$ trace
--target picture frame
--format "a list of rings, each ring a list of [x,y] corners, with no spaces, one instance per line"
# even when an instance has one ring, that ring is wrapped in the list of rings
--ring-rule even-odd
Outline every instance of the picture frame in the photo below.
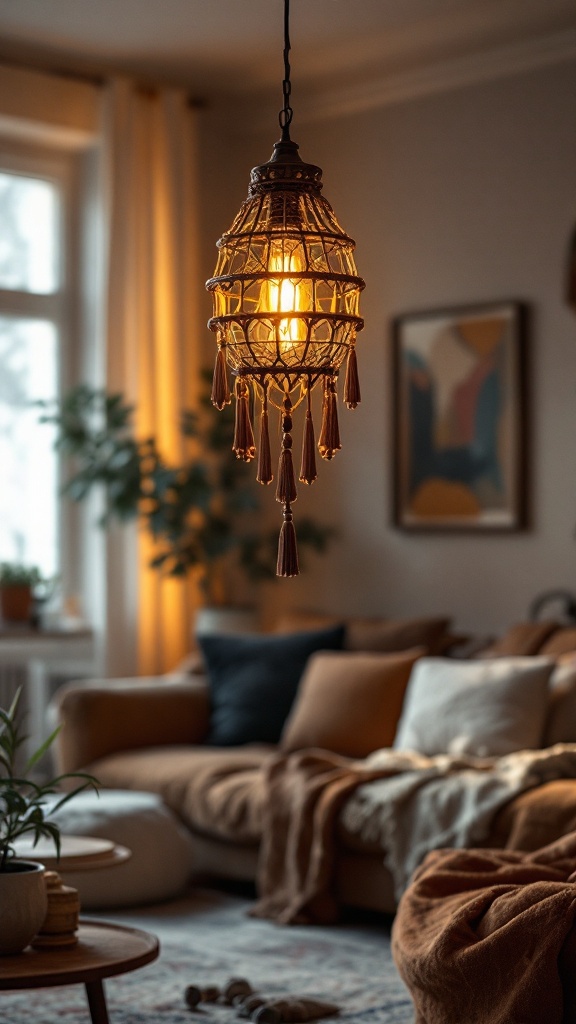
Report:
[[[404,530],[493,532],[522,530],[526,525],[526,306],[518,301],[496,302],[403,314],[392,319],[393,385],[393,524]]]

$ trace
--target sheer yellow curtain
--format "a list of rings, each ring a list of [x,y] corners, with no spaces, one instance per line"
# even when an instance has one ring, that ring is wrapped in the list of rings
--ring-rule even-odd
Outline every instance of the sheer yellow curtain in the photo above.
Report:
[[[109,389],[122,390],[136,405],[136,427],[139,437],[156,436],[161,453],[172,462],[180,460],[183,453],[179,426],[181,409],[192,407],[196,399],[203,319],[199,312],[199,277],[197,251],[196,135],[198,114],[179,90],[144,91],[122,78],[108,85],[104,103],[104,129],[108,203],[106,356],[103,376]],[[162,577],[147,566],[153,551],[149,535],[122,530],[109,535],[107,558],[107,666],[109,674],[133,672],[152,674],[172,669],[190,648],[191,622],[196,602],[195,589],[191,583]]]

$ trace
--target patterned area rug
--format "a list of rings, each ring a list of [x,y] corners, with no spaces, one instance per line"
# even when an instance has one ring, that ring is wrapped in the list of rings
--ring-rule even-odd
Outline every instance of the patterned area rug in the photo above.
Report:
[[[339,1021],[378,1024],[412,1024],[413,1006],[391,960],[389,926],[384,919],[368,923],[346,923],[331,927],[283,927],[250,918],[245,914],[250,901],[216,891],[198,888],[183,900],[159,906],[92,916],[152,931],[161,938],[160,960],[136,971],[104,982],[111,1024],[232,1024],[238,1020],[235,1009],[205,1004],[197,1011],[187,1009],[183,994],[187,984],[223,986],[231,976],[245,976],[256,990],[271,997],[306,995],[332,1002],[340,1007]],[[83,985],[16,993],[0,992],[0,1024],[89,1024],[90,1020]]]

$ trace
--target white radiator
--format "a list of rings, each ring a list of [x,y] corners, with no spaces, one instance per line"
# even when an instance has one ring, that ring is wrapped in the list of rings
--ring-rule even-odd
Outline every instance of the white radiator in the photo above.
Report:
[[[18,716],[23,726],[24,735],[28,735],[31,730],[31,708],[29,678],[26,666],[22,664],[14,664],[0,661],[0,708],[6,711],[10,708],[18,689],[21,688],[18,710]],[[20,749],[16,768],[21,769],[32,752],[30,741],[26,741]]]
[[[13,664],[0,662],[0,708],[7,711],[11,705],[18,688],[22,687],[22,693],[20,699],[20,710],[24,713],[27,709],[27,685],[28,675],[26,667],[22,663],[18,664]]]

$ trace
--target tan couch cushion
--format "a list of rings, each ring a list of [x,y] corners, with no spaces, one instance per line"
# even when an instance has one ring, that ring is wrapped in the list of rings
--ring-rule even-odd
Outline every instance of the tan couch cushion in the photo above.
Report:
[[[250,745],[237,748],[181,747],[160,747],[110,755],[91,764],[89,769],[105,788],[154,792],[161,796],[165,803],[193,829],[218,838],[244,844],[259,842],[262,831],[263,790],[259,769],[276,749],[272,747]]]
[[[290,610],[282,614],[275,624],[273,631],[281,634],[294,632],[309,631],[326,628],[332,625],[345,622],[345,617],[318,612],[305,610]]]
[[[550,680],[550,686],[549,705],[543,740],[543,746],[552,746],[558,743],[576,743],[576,652],[558,656],[555,668]]]
[[[416,618],[386,620],[375,618],[366,618],[350,619],[347,628],[346,648],[354,651],[394,652],[407,650],[418,647],[424,647],[429,654],[437,653],[448,628],[450,620],[446,617]]]
[[[484,845],[491,845],[519,850],[534,850],[553,842],[561,836],[576,830],[576,779],[557,779],[523,792],[501,809],[491,824],[490,835]]]
[[[375,750],[392,745],[401,711],[405,691],[413,664],[424,651],[416,650],[392,654],[345,652],[321,652],[312,656],[304,673],[294,707],[285,725],[280,744],[282,751],[287,752],[310,747],[318,747],[353,758],[363,758]]]
[[[549,622],[525,622],[516,624],[509,628],[505,634],[480,652],[480,657],[524,656],[540,653],[543,644],[558,628],[558,623],[547,621]]]
[[[547,656],[555,657],[576,651],[576,627],[560,627],[553,633],[548,638],[543,644],[538,653]]]
[[[443,649],[450,621],[446,616],[389,619],[381,617],[359,618],[346,618],[309,611],[294,610],[283,614],[276,624],[275,631],[280,633],[325,628],[333,624],[345,622],[346,628],[345,648],[354,651],[389,652],[406,650],[417,647],[424,647],[429,654],[439,653]]]
[[[202,743],[208,731],[209,711],[209,695],[204,679],[198,676],[183,684],[156,677],[128,680],[96,680],[83,684],[67,684],[58,691],[55,700],[60,728],[55,747],[58,772],[71,772],[114,752],[153,746]]]

